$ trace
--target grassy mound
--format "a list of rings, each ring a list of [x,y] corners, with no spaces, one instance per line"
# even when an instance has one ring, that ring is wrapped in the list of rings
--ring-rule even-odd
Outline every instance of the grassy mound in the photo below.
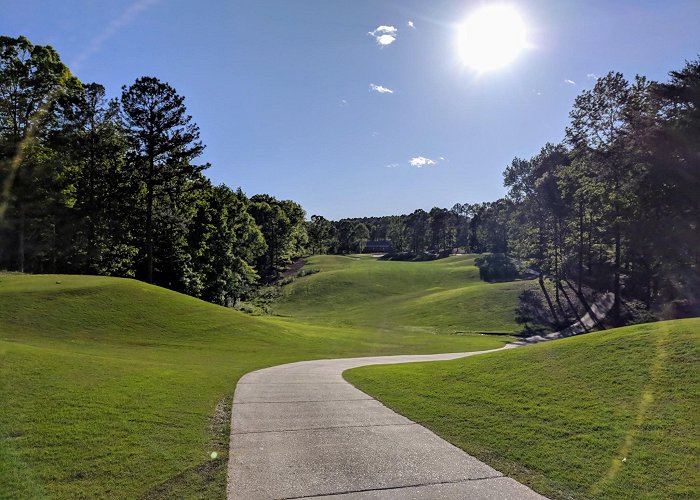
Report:
[[[368,289],[390,289],[393,296],[411,289],[414,277],[435,287],[447,277],[430,279],[431,270],[400,268],[365,277],[355,290],[345,282],[332,287],[334,279],[342,279],[344,266],[353,269],[356,261],[346,258],[321,259],[324,271],[296,280],[284,306],[289,318],[255,317],[132,280],[83,276],[31,276],[0,273],[0,498],[81,497],[181,497],[223,498],[225,485],[230,401],[237,380],[247,372],[268,366],[306,359],[410,353],[451,352],[497,348],[509,339],[472,335],[435,335],[432,329],[413,326],[430,324],[428,316],[405,326],[394,315],[381,332],[357,310],[351,323],[340,304],[354,296],[353,308],[368,303]],[[326,282],[325,306],[311,303],[319,296],[298,294],[308,283],[328,275],[335,276]],[[486,311],[474,311],[484,330],[511,329],[503,318],[490,323]],[[463,262],[453,261],[456,276],[468,277],[476,272]],[[416,291],[401,304],[423,300]],[[457,319],[448,320],[456,324],[467,314],[460,311]],[[323,317],[310,322],[315,310]],[[422,307],[418,314],[427,314],[429,307]],[[381,311],[372,309],[376,321]],[[364,267],[376,263],[360,261]],[[504,309],[515,308],[515,300]],[[333,303],[333,311],[322,311]],[[309,267],[320,267],[312,260]]]
[[[520,329],[514,320],[518,294],[525,286],[531,286],[528,282],[486,283],[479,279],[479,272],[474,263],[476,255],[456,256],[429,262],[410,262],[380,261],[370,256],[316,256],[309,260],[308,266],[323,271],[298,281],[285,288],[285,295],[275,310],[281,314],[294,316],[316,324],[373,328],[388,331],[420,331],[428,333],[511,333]]]
[[[550,497],[563,498],[692,498],[700,491],[700,376],[700,318],[632,326],[533,346],[447,362],[367,367],[345,372],[348,380],[404,415],[428,427],[452,443]]]

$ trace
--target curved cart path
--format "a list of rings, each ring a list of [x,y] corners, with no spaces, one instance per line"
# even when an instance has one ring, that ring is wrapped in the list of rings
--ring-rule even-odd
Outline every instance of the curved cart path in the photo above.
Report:
[[[494,351],[480,352],[376,357],[307,361],[272,367],[247,374],[238,381],[233,403],[228,485],[228,499],[281,499],[319,497],[362,499],[514,499],[540,499],[544,497],[457,448],[425,428],[396,413],[342,379],[342,372],[351,368],[368,365],[455,359]]]

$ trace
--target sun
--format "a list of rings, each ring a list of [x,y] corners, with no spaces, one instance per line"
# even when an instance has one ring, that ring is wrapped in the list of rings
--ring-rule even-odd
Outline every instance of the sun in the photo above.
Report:
[[[511,64],[527,46],[526,29],[525,24],[517,10],[511,6],[503,5],[488,5],[481,8],[470,15],[463,24],[459,26],[457,43],[459,54],[464,64],[481,73],[499,69]]]

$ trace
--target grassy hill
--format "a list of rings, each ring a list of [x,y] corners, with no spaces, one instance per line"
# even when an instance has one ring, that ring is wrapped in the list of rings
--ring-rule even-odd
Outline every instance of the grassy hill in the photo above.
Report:
[[[424,262],[378,261],[370,256],[318,256],[311,258],[306,268],[322,270],[319,274],[314,274],[285,287],[285,294],[275,310],[283,315],[290,315],[315,324],[368,327],[389,331],[417,331],[429,333],[510,333],[520,329],[514,320],[518,294],[525,286],[530,286],[528,282],[488,283],[479,280],[478,268],[474,265],[475,254]]]
[[[437,353],[497,348],[509,339],[504,337],[434,334],[438,331],[511,331],[514,293],[504,298],[500,292],[509,286],[478,284],[469,257],[424,264],[390,263],[327,257],[312,259],[310,265],[323,271],[295,281],[281,308],[288,317],[254,317],[132,280],[84,276],[32,276],[0,273],[0,498],[85,497],[185,497],[218,498],[224,497],[230,402],[237,380],[245,373],[263,367],[306,359],[410,353]],[[498,313],[480,306],[489,292],[500,306]],[[429,314],[441,309],[436,329],[431,327]],[[406,312],[407,321],[389,307],[392,303]]]
[[[404,415],[428,427],[452,443],[545,494],[555,498],[697,498],[700,482],[700,318],[632,326],[533,346],[447,362],[367,367],[345,372],[348,380]]]

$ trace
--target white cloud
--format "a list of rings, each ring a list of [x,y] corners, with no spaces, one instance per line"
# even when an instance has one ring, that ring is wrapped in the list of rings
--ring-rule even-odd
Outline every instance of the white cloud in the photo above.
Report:
[[[396,39],[396,37],[392,35],[384,34],[386,35],[381,35],[377,37],[376,38],[377,43],[381,46],[387,46],[393,43]]]
[[[576,85],[576,82],[570,79],[564,79],[564,82],[570,85]]]
[[[396,40],[398,31],[396,27],[392,26],[381,25],[374,30],[368,33],[368,35],[372,36],[375,40],[378,45],[383,46],[387,46],[391,44]]]
[[[588,73],[587,76],[588,79],[594,80],[598,80],[599,77],[596,74],[592,73]]]
[[[349,104],[347,100],[345,99],[341,99],[340,104],[338,104],[342,107],[347,107]]]
[[[413,28],[415,28],[414,22],[410,20],[407,23],[408,27]]]
[[[445,157],[441,156],[439,158],[440,161],[446,161]]]
[[[409,162],[410,165],[417,168],[421,168],[425,166],[432,166],[438,163],[434,160],[421,156],[413,157]]]
[[[397,163],[393,163],[385,165],[385,168],[398,168],[399,166],[399,164]]]
[[[381,25],[371,32],[370,33],[371,35],[376,36],[379,34],[385,34],[396,35],[398,30],[393,26]]]
[[[370,91],[376,92],[382,94],[393,94],[394,92],[393,90],[383,86],[374,84],[375,83],[371,83],[369,86]]]

